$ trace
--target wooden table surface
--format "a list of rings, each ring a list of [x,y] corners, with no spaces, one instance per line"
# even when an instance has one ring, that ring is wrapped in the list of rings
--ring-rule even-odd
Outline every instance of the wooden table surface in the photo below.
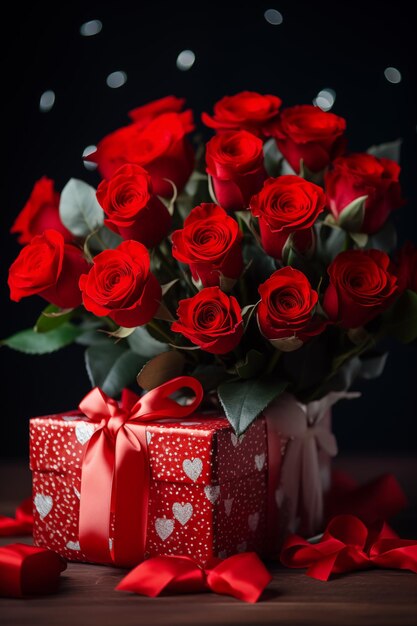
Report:
[[[272,567],[273,580],[261,600],[255,605],[247,604],[232,598],[208,593],[165,597],[152,599],[123,592],[116,592],[114,588],[125,572],[119,569],[102,566],[71,563],[62,575],[60,591],[55,595],[22,600],[0,598],[0,624],[6,626],[95,626],[190,625],[209,625],[250,624],[257,626],[273,624],[288,625],[404,626],[417,624],[417,575],[403,571],[373,570],[353,573],[335,578],[328,582],[313,581],[300,570],[289,570],[276,566]],[[19,466],[0,468],[0,483],[2,487],[0,512],[9,514],[14,501],[28,494],[29,477],[25,469]],[[396,470],[413,504],[415,494],[416,463],[409,460],[405,462],[399,459],[386,462]],[[397,522],[404,536],[417,537],[417,525],[411,510]],[[368,469],[369,478],[384,471],[381,462],[359,460],[353,461],[356,469],[363,463]],[[30,542],[28,538],[3,538],[0,543],[4,544],[22,540]],[[352,461],[341,461],[342,466],[349,467]]]

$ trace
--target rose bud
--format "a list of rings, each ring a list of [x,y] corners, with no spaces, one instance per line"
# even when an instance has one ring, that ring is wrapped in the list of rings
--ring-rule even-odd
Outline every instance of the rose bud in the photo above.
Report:
[[[262,245],[266,252],[274,258],[281,259],[283,249],[290,235],[292,235],[292,245],[300,252],[308,251],[313,243],[312,227],[318,216],[324,210],[326,197],[323,190],[318,186],[295,175],[286,175],[275,178],[270,178],[265,182],[262,190],[250,200],[250,209],[253,215],[259,218],[259,223]]]
[[[401,291],[408,289],[417,293],[417,248],[408,240],[399,251],[397,255],[396,262],[398,286]]]
[[[83,255],[81,250],[73,245],[65,243],[63,235],[59,232],[48,228],[43,234],[33,237],[30,243],[22,249],[19,255],[10,268],[8,281],[11,300],[18,302],[24,297],[37,294],[49,302],[61,308],[74,308],[81,304],[81,295],[78,285],[78,281],[81,274],[88,270],[89,266]]]
[[[277,123],[273,134],[276,139],[278,147],[285,158],[296,173],[300,173],[300,160],[311,172],[320,172],[336,157],[343,153],[346,143],[343,134],[347,125],[344,119],[330,112],[324,112],[319,108],[312,105],[300,105],[283,110]]]
[[[150,260],[148,251],[141,243],[134,241],[124,241],[115,249],[103,251],[94,258],[94,263],[88,274],[83,274],[80,278],[79,283],[85,308],[97,316],[108,316],[121,326],[130,328],[146,324],[151,320],[160,305],[161,297],[161,288],[156,278],[150,271]]]
[[[205,351],[214,354],[224,354],[231,351],[238,345],[243,334],[243,322],[240,307],[236,299],[223,293],[219,287],[210,287],[202,290],[194,296],[180,301],[177,313],[178,321],[173,322],[171,329],[181,334]]]
[[[172,96],[167,96],[159,99],[138,107],[129,112],[129,116],[134,122],[138,123],[143,127],[144,127],[155,118],[164,113],[173,112],[177,113],[181,112],[185,104],[185,99]]]
[[[181,113],[165,113],[156,117],[143,127],[141,122],[134,123],[119,129],[108,135],[98,143],[96,152],[87,156],[85,160],[97,163],[101,175],[107,179],[111,178],[119,167],[127,163],[137,164],[145,168],[152,178],[154,192],[158,195],[169,197],[173,195],[172,185],[167,180],[173,181],[179,193],[186,183],[194,167],[194,153],[186,135],[194,129],[192,112],[188,110]]]
[[[371,234],[380,230],[388,218],[391,212],[404,204],[399,181],[400,167],[394,161],[383,158],[378,158],[370,154],[353,154],[337,158],[332,164],[325,176],[325,185],[330,209],[337,222],[345,208],[355,199],[362,196],[367,196],[364,208],[364,216],[362,224],[357,228],[358,231]]]
[[[214,115],[210,116],[206,113],[202,113],[202,120],[205,125],[218,131],[237,130],[247,130],[259,136],[267,136],[271,134],[271,129],[275,124],[278,118],[280,107],[282,103],[281,99],[272,95],[262,95],[256,92],[244,91],[231,96],[226,96],[219,100],[214,106]]]
[[[251,196],[260,190],[267,176],[264,164],[263,144],[261,140],[251,133],[244,130],[225,132],[213,137],[206,146],[206,154],[207,172],[212,178],[213,186],[216,198],[220,205],[228,211],[235,211],[242,210],[248,207]]]
[[[22,244],[26,244],[30,242],[34,236],[42,234],[47,229],[53,229],[59,232],[63,235],[65,241],[71,242],[74,238],[61,221],[59,213],[59,208],[60,194],[54,190],[54,181],[44,176],[36,182],[29,198],[27,202],[15,221],[11,229],[10,233],[19,233],[18,241]]]
[[[387,254],[378,250],[350,250],[339,253],[328,268],[330,283],[324,295],[323,307],[329,318],[344,328],[356,328],[366,324],[386,309],[392,302],[398,291],[396,278],[390,268],[390,260]]]
[[[142,243],[148,247],[155,247],[168,233],[171,226],[171,217],[166,207],[158,197],[153,195],[152,180],[148,172],[139,166],[134,164],[121,166],[108,181],[103,180],[97,190],[97,199],[106,214],[105,225],[113,231],[119,234],[125,239],[133,239]]]
[[[324,330],[326,322],[315,313],[318,297],[317,291],[313,290],[307,278],[302,272],[291,267],[285,267],[273,273],[258,289],[261,299],[257,311],[258,324],[261,332],[270,342],[273,346],[285,352],[293,351],[301,347],[303,343]]]
[[[203,203],[193,209],[185,220],[183,229],[175,231],[172,235],[172,255],[179,261],[189,265],[192,276],[197,284],[200,280],[204,287],[215,286],[220,284],[222,277],[234,281],[240,276],[243,265],[241,245],[242,236],[236,221],[225,212],[223,208],[211,203]]]

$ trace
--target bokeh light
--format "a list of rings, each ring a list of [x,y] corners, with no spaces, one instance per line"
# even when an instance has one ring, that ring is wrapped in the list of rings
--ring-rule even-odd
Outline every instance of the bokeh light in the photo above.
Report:
[[[387,81],[393,84],[397,84],[401,82],[402,78],[400,71],[396,68],[391,66],[392,67],[387,67],[384,71],[384,75]]]
[[[39,104],[39,108],[41,112],[48,112],[53,108],[55,101],[55,92],[51,90],[46,90],[48,91],[43,92],[40,98]]]
[[[86,22],[81,25],[80,30],[80,34],[85,37],[93,36],[99,33],[102,29],[102,23],[99,19],[95,19]]]
[[[177,58],[176,63],[177,68],[182,71],[186,71],[190,69],[194,65],[195,61],[195,53],[191,50],[186,49],[180,52]]]
[[[264,17],[266,21],[270,24],[275,26],[283,23],[283,17],[281,13],[277,10],[275,9],[267,9],[264,14]]]
[[[127,79],[127,74],[123,71],[114,71],[107,76],[106,81],[107,86],[114,89],[114,88],[118,88],[122,86],[126,83]]]

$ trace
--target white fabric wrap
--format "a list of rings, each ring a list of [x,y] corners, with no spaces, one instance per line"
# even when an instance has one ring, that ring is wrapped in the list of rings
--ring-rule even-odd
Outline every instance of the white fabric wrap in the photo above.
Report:
[[[319,454],[320,450],[332,457],[336,455],[338,450],[335,437],[324,419],[329,413],[331,407],[341,398],[350,399],[360,397],[360,392],[331,392],[321,399],[305,404],[298,402],[294,396],[288,393],[282,393],[264,412],[268,428],[273,428],[282,438],[289,439],[281,469],[280,500],[286,501],[286,515],[288,519],[288,529],[291,533],[296,530],[301,517],[303,533],[311,535],[319,530],[323,520],[323,485]]]

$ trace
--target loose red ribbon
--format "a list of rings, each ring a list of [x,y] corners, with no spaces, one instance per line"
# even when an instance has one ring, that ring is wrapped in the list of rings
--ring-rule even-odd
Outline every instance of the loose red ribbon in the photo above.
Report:
[[[47,594],[55,592],[59,585],[59,574],[66,569],[66,562],[57,554],[49,550],[20,543],[0,547],[0,596],[15,597],[23,597],[27,595]]]
[[[121,566],[133,566],[143,560],[145,552],[150,479],[146,433],[146,425],[153,421],[168,417],[175,419],[189,417],[202,402],[203,390],[199,381],[192,377],[180,376],[148,392],[139,398],[127,389],[123,392],[121,404],[110,398],[97,387],[87,394],[78,407],[91,421],[99,424],[86,446],[82,464],[82,470],[79,527],[79,538],[81,549],[89,561],[104,563],[116,563]],[[196,396],[191,403],[184,406],[168,397],[183,388],[189,388]],[[109,546],[111,512],[114,513],[113,546]]]
[[[154,598],[164,592],[168,592],[172,594],[195,593],[206,591],[211,591],[218,594],[230,595],[244,601],[252,603],[257,602],[266,586],[271,582],[272,577],[257,555],[252,552],[248,552],[235,555],[224,560],[214,559],[203,569],[191,558],[187,556],[158,556],[145,561],[133,569],[117,586],[117,590],[129,591]]]
[[[372,524],[380,520],[388,520],[396,515],[407,506],[407,499],[402,488],[393,474],[384,474],[363,485],[358,485],[354,479],[347,474],[335,469],[332,473],[332,486],[325,498],[325,519],[330,521],[335,515],[352,514],[357,516],[367,525]]]
[[[367,569],[374,567],[384,568],[407,569],[417,573],[417,540],[401,540],[386,523],[380,522],[367,526],[358,518],[352,515],[340,515],[332,519],[319,543],[313,544],[296,535],[289,536],[284,544],[281,554],[281,561],[285,566],[293,568],[308,568],[306,572],[310,577],[325,581],[329,578],[332,573],[339,574],[351,571]]]
[[[32,534],[33,524],[32,499],[28,498],[21,502],[21,503],[17,508],[15,512],[15,518],[0,515],[0,536],[9,536],[30,535]]]

